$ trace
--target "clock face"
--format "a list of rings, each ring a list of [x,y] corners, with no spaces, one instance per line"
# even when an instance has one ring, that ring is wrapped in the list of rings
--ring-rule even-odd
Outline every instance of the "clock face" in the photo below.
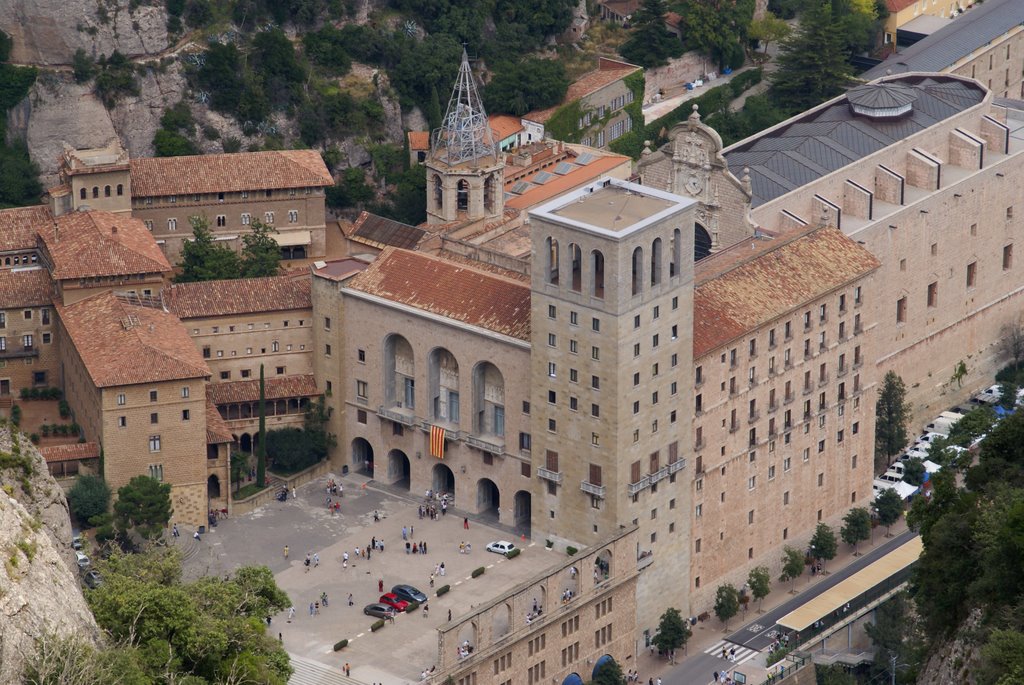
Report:
[[[691,176],[686,182],[686,186],[687,190],[693,194],[699,193],[702,188],[703,182],[699,177],[695,176]]]

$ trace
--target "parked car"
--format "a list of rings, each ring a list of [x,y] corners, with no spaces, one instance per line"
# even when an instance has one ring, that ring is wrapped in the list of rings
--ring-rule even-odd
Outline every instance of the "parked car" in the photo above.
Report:
[[[97,570],[90,570],[84,574],[83,581],[87,587],[94,589],[102,585],[103,581],[102,577]]]
[[[897,483],[902,481],[902,476],[897,474],[890,471],[887,471],[874,480],[890,483]]]
[[[942,413],[926,426],[926,431],[937,433],[944,436],[948,436],[952,427],[962,418],[964,414],[952,411],[942,412]]]
[[[75,551],[76,558],[76,562],[80,570],[88,569],[91,565],[91,561],[87,555],[80,551]]]
[[[73,530],[73,535],[71,543],[72,548],[77,551],[82,549],[84,544],[83,538],[81,534],[78,530]]]
[[[366,605],[363,611],[364,615],[374,616],[378,618],[387,619],[393,617],[396,611],[390,606],[379,602]]]
[[[379,603],[389,606],[395,611],[399,612],[403,612],[409,607],[409,602],[401,599],[394,593],[387,593],[379,597]]]
[[[493,541],[486,546],[486,551],[502,554],[507,554],[513,550],[515,546],[512,542],[501,540],[499,541]]]
[[[922,443],[930,445],[936,440],[941,438],[945,438],[947,436],[937,432],[930,431],[925,433],[915,441],[915,444],[922,444]]]
[[[427,596],[422,592],[413,586],[404,584],[392,586],[391,592],[399,598],[408,602],[422,603],[427,601]]]

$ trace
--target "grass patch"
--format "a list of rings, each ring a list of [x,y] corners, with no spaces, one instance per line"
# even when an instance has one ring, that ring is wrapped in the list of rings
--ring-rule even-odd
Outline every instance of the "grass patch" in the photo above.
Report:
[[[232,500],[242,500],[258,493],[267,488],[265,486],[260,488],[256,483],[252,483],[241,488],[232,495]]]

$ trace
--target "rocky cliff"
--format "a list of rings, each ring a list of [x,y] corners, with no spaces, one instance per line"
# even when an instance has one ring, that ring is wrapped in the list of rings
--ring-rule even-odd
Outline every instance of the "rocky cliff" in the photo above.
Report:
[[[71,636],[94,642],[99,638],[99,631],[82,595],[70,546],[71,530],[67,503],[62,490],[49,474],[45,462],[23,434],[14,438],[8,425],[2,425],[0,430],[0,564],[0,683],[19,682],[24,659],[34,653],[36,640],[46,635]]]

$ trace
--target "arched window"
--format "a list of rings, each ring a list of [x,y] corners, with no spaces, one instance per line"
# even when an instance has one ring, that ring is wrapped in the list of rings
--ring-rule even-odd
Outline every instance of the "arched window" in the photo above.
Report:
[[[677,228],[673,232],[672,242],[671,244],[672,254],[670,268],[670,278],[680,274],[681,264],[681,230]]]
[[[121,184],[117,184],[116,189],[116,195],[118,196],[122,196],[123,194],[123,185]]]
[[[604,289],[605,269],[603,253],[597,250],[593,250],[591,256],[591,269],[592,285],[591,294],[595,297],[603,299],[604,295]]]
[[[571,264],[571,289],[575,292],[581,292],[582,284],[582,256],[580,246],[574,243],[570,243],[569,247]]]
[[[694,235],[694,260],[698,261],[708,256],[711,252],[712,243],[711,238],[708,232],[700,223],[695,224]]]
[[[99,196],[99,188],[97,187],[93,187],[92,192],[92,197],[94,198],[98,198]]]
[[[469,184],[467,180],[463,179],[458,181],[457,188],[457,211],[468,211],[469,199]]]
[[[111,195],[111,186],[107,185],[104,188],[104,197],[110,197]]]
[[[384,344],[385,372],[385,396],[388,407],[395,407],[409,409],[415,409],[415,366],[413,350],[409,342],[403,337],[393,333],[387,337]]]
[[[473,404],[474,416],[473,431],[478,434],[504,437],[505,431],[504,384],[502,375],[495,365],[489,362],[482,362],[473,369]]]
[[[84,200],[87,199],[87,191],[85,187],[84,187],[80,189],[80,199]]]
[[[433,180],[434,201],[436,209],[438,210],[442,209],[443,201],[443,189],[441,177],[438,175],[434,175]]]
[[[652,242],[651,259],[651,272],[650,276],[652,285],[658,285],[661,281],[662,257],[662,242],[661,238],[657,238]]]
[[[495,187],[496,183],[495,179],[495,175],[491,174],[486,178],[484,186],[484,200],[485,208],[488,213],[493,213],[495,209]]]
[[[429,377],[432,418],[439,421],[446,421],[453,424],[459,424],[460,412],[459,364],[452,353],[445,348],[435,348],[430,354],[428,360]]]
[[[638,247],[633,251],[632,260],[632,288],[631,292],[633,296],[640,294],[642,288],[643,276],[642,270],[643,264],[643,253],[642,248]]]
[[[547,254],[546,274],[548,283],[557,285],[559,282],[559,246],[557,241],[549,236],[546,240],[546,256]]]

